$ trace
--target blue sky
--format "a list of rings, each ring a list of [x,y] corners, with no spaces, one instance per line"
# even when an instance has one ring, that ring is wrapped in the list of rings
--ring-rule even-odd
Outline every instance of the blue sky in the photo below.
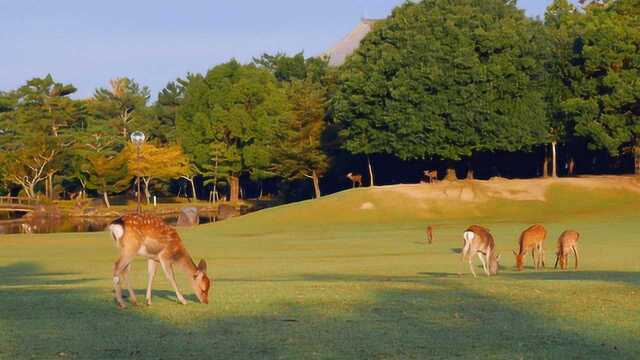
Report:
[[[51,73],[57,81],[74,84],[79,89],[77,97],[90,97],[96,87],[106,86],[109,79],[119,76],[128,76],[151,88],[153,96],[169,81],[190,72],[203,72],[214,65],[234,57],[244,62],[265,52],[272,53],[279,51],[289,53],[304,51],[306,55],[316,55],[329,48],[352,30],[362,17],[381,18],[387,16],[403,0],[221,0],[215,1],[199,0],[165,1],[137,0],[84,1],[78,0],[49,1],[29,0],[0,0],[0,90],[13,89],[23,84],[27,79]],[[550,0],[520,0],[519,5],[531,16],[541,15]]]

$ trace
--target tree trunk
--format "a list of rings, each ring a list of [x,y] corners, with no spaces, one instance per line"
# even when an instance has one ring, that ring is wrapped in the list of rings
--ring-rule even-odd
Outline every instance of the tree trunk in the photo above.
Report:
[[[229,176],[230,197],[230,202],[233,204],[237,203],[239,199],[239,178],[235,176]]]
[[[543,171],[543,172],[542,176],[545,178],[549,176],[548,165],[548,150],[546,144],[543,146],[544,150]]]
[[[445,177],[446,180],[453,181],[457,180],[456,170],[453,168],[447,168],[447,173]]]
[[[467,162],[467,170],[466,179],[473,180],[474,178],[474,170],[473,168],[471,159],[470,158]]]
[[[555,178],[557,177],[557,153],[556,149],[557,145],[557,142],[553,141],[552,144],[552,177]]]
[[[634,172],[636,175],[640,175],[640,145],[636,145],[633,149],[634,155],[634,162],[635,168]]]
[[[319,179],[315,170],[312,173],[312,179],[314,188],[315,198],[317,199],[321,197],[321,193],[319,183]]]
[[[106,206],[108,207],[106,208],[110,208],[110,201],[109,203],[108,193],[106,192],[103,193],[103,198]]]
[[[146,200],[148,205],[150,205],[150,201],[151,195],[149,191],[149,186],[151,179],[150,177],[144,177],[142,178],[145,185],[145,189],[144,189]]]
[[[373,187],[374,185],[374,177],[373,170],[369,155],[367,155],[367,159],[368,167],[370,182],[370,187]]]
[[[191,178],[190,181],[192,189],[192,197],[195,202],[197,200],[197,196],[196,191],[195,182],[194,178]]]

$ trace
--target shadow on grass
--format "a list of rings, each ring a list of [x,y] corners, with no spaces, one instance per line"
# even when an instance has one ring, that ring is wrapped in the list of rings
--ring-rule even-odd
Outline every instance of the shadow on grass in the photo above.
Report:
[[[640,286],[640,273],[636,272],[610,271],[575,271],[572,269],[563,271],[559,270],[553,270],[530,272],[523,272],[505,273],[504,276],[516,279],[537,280],[566,281],[591,281],[614,282],[620,282],[633,285]]]
[[[73,273],[51,272],[43,272],[42,268],[32,263],[20,262],[8,266],[0,267],[0,286],[31,285],[66,285],[77,284],[95,280],[95,278],[69,279],[61,279],[58,277],[76,276],[79,274]]]
[[[526,312],[527,306],[514,306],[465,287],[463,283],[451,280],[448,273],[424,273],[417,277],[339,275],[301,275],[294,280],[312,284],[320,282],[394,281],[388,286],[373,287],[368,296],[347,302],[332,295],[314,301],[296,302],[292,293],[290,301],[274,301],[267,309],[243,311],[240,315],[225,311],[222,302],[214,298],[210,306],[192,304],[185,306],[162,303],[149,307],[141,306],[118,310],[113,303],[111,291],[103,288],[54,288],[40,285],[56,284],[57,277],[71,274],[37,273],[37,266],[24,263],[2,268],[0,274],[14,274],[16,269],[32,269],[28,276],[13,278],[12,282],[27,280],[32,287],[5,288],[0,295],[0,337],[4,345],[0,348],[0,358],[161,358],[166,359],[195,357],[228,359],[301,358],[308,357],[331,358],[527,358],[535,354],[535,358],[632,358],[638,348],[634,336],[607,328],[601,332],[578,323],[568,327],[556,320]],[[175,300],[173,291],[154,291],[154,296]],[[406,288],[407,283],[431,283],[437,287]],[[272,299],[271,294],[265,293],[264,299]],[[235,286],[230,280],[225,286]]]

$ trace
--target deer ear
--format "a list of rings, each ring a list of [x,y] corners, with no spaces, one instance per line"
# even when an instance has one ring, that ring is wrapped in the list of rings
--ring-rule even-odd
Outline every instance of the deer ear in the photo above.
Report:
[[[201,259],[197,266],[198,270],[203,271],[201,272],[206,272],[207,268],[207,264],[205,260],[203,259]]]

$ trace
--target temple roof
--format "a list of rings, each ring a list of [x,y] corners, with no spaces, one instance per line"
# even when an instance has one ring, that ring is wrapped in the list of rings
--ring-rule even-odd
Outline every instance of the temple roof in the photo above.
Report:
[[[362,21],[344,38],[323,54],[329,58],[329,64],[332,66],[339,66],[343,64],[348,56],[352,54],[359,46],[364,37],[372,30],[375,23],[380,20],[370,19],[362,19]]]

